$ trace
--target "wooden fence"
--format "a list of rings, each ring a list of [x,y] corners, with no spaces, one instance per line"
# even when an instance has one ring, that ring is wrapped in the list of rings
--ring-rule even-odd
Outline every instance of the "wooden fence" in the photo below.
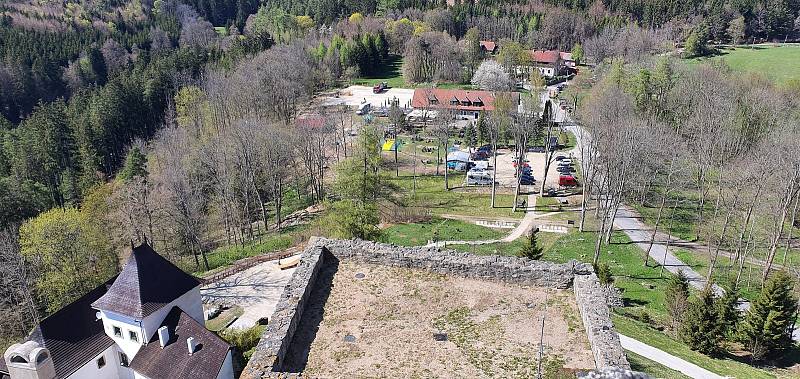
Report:
[[[243,271],[265,262],[286,258],[301,253],[303,250],[304,246],[295,246],[281,251],[268,253],[239,260],[227,267],[219,271],[209,273],[208,275],[201,278],[204,285],[216,282]]]

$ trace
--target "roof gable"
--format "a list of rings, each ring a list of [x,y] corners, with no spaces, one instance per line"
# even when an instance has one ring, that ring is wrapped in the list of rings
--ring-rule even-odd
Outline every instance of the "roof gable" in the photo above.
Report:
[[[135,248],[122,271],[106,293],[91,305],[95,308],[120,314],[138,319],[144,318],[200,285],[200,281],[192,276],[186,273],[158,254],[147,243]]]
[[[130,366],[134,371],[151,379],[166,379],[181,378],[212,379],[217,378],[230,348],[229,344],[178,308],[174,306],[161,325],[168,328],[170,338],[166,346],[162,349],[156,332],[147,345],[143,346],[131,362]],[[186,339],[190,337],[194,338],[197,345],[197,351],[189,356]]]
[[[552,64],[557,62],[560,58],[560,51],[555,50],[540,51],[534,50],[530,52],[532,60],[536,63],[543,63]]]
[[[454,109],[472,111],[490,111],[494,110],[495,93],[489,91],[475,90],[449,89],[433,88],[416,88],[412,98],[412,107],[417,108]],[[519,99],[519,93],[513,92],[503,92],[510,94],[516,103]],[[448,99],[443,102],[433,101],[438,99]],[[463,105],[466,101],[470,105]]]

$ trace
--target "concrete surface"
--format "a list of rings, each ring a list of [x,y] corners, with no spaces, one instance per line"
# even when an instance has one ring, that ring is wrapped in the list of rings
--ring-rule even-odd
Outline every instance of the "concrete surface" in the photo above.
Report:
[[[632,338],[619,334],[620,340],[624,349],[628,350],[665,366],[674,370],[679,371],[685,375],[697,379],[724,379],[725,377],[721,376],[661,350],[638,341]]]
[[[345,104],[349,106],[355,107],[366,101],[374,107],[389,106],[391,99],[397,99],[401,107],[410,107],[412,97],[414,90],[403,88],[391,88],[378,94],[372,93],[372,87],[362,86],[350,86],[339,90],[339,98],[331,96],[327,97],[322,100],[324,105],[336,105]]]
[[[269,261],[253,267],[224,279],[201,288],[201,293],[204,303],[210,303],[226,305],[237,305],[243,308],[244,314],[229,326],[230,328],[245,329],[254,326],[258,320],[264,317],[271,317],[285,286],[294,272],[295,268],[280,270],[277,266],[277,261]]]

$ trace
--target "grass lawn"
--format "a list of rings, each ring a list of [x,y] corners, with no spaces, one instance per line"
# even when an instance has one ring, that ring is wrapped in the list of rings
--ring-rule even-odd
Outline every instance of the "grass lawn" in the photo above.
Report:
[[[800,80],[800,65],[796,62],[800,62],[800,45],[795,44],[784,46],[776,44],[772,45],[741,46],[734,48],[724,48],[716,56],[691,59],[691,63],[705,62],[715,60],[722,60],[735,71],[758,73],[778,84],[784,83],[790,80]]]
[[[448,248],[460,251],[472,253],[478,255],[498,255],[517,256],[518,252],[524,247],[527,241],[527,236],[523,236],[518,239],[511,242],[503,242],[490,244],[476,245],[456,245],[448,246]],[[537,245],[546,251],[563,235],[556,233],[551,233],[541,232],[537,234]]]
[[[612,243],[602,247],[600,262],[609,263],[615,279],[615,283],[623,292],[623,297],[627,305],[626,309],[635,314],[639,314],[646,310],[652,317],[662,320],[666,319],[666,309],[664,303],[664,291],[671,274],[665,270],[662,278],[660,268],[643,266],[643,253],[623,232],[615,231],[612,235]],[[588,263],[592,262],[597,236],[596,232],[582,232],[573,231],[555,241],[546,252],[543,259],[556,262],[565,262],[572,259]]]
[[[272,233],[263,237],[260,242],[257,240],[243,246],[235,245],[220,247],[207,254],[209,265],[209,270],[200,269],[194,272],[193,275],[198,276],[204,276],[216,270],[229,265],[238,260],[271,252],[279,251],[289,248],[293,243],[293,237],[292,232],[299,231],[297,228],[284,228],[283,233],[279,234]],[[182,266],[190,265],[193,269],[194,265],[193,258],[189,257]]]
[[[499,239],[506,235],[503,231],[489,228],[457,220],[435,218],[430,221],[425,223],[401,224],[394,225],[382,231],[381,239],[385,242],[402,246],[414,246],[425,245],[431,240],[437,240],[441,241],[450,240],[464,240],[468,241],[477,240],[486,240]]]
[[[655,378],[662,379],[687,379],[691,378],[678,371],[673,370],[656,362],[629,351],[626,351],[626,355],[630,364],[632,369],[639,372],[643,372]]]
[[[381,67],[381,71],[364,77],[353,80],[351,84],[358,85],[369,86],[371,87],[385,81],[392,88],[399,88],[406,87],[405,81],[402,75],[402,68],[403,60],[401,56],[390,56],[389,62]]]
[[[761,267],[746,263],[742,273],[740,294],[739,296],[752,301],[758,296],[760,289],[760,278],[763,270]],[[710,259],[707,254],[693,252],[685,250],[678,250],[673,252],[678,258],[703,276],[707,276]],[[718,284],[725,287],[730,279],[735,279],[738,268],[738,264],[734,264],[731,268],[732,261],[723,255],[718,257],[713,279]],[[751,282],[748,283],[748,275],[751,268],[752,274]]]
[[[216,317],[210,320],[206,321],[206,328],[214,332],[219,332],[225,329],[232,323],[237,319],[243,315],[244,311],[240,306],[234,306],[224,310]]]
[[[449,177],[451,191],[444,191],[444,176],[417,176],[416,196],[413,192],[413,175],[408,172],[401,172],[399,177],[390,176],[389,180],[400,189],[401,199],[405,206],[429,209],[433,215],[450,214],[479,217],[488,217],[521,218],[525,215],[521,211],[512,213],[513,195],[497,193],[496,198],[496,208],[491,208],[489,188],[482,189],[480,192],[470,189],[461,188],[451,189],[462,185],[465,175],[452,173]]]
[[[641,322],[622,316],[614,315],[613,320],[617,331],[625,335],[655,347],[720,375],[741,378],[755,379],[762,378],[776,378],[772,373],[725,357],[713,358],[691,350],[687,346],[656,330]]]
[[[697,211],[694,207],[686,206],[676,208],[673,214],[673,207],[666,205],[662,211],[661,219],[659,223],[659,231],[666,232],[674,236],[687,241],[695,241],[697,237],[696,221],[697,223]],[[632,205],[635,209],[643,218],[643,220],[647,225],[654,226],[658,218],[659,204],[650,204],[642,205],[638,203]],[[668,204],[673,200],[667,200]]]

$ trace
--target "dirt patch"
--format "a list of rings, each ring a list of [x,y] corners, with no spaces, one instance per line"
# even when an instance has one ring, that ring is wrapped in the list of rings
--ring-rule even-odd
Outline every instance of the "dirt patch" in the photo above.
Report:
[[[535,377],[541,332],[541,317],[545,313],[544,343],[546,356],[563,358],[566,368],[593,368],[594,363],[572,292],[568,290],[561,291],[438,275],[424,271],[351,263],[336,263],[323,268],[309,302],[282,369],[295,372],[301,371],[312,377],[483,378],[487,377],[526,378]]]

